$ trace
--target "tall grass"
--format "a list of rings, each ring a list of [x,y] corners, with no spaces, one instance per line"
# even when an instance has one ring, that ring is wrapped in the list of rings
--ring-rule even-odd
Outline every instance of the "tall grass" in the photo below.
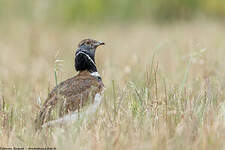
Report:
[[[184,149],[224,149],[225,129],[225,115],[224,111],[225,105],[224,78],[225,74],[224,67],[225,41],[224,36],[225,32],[222,25],[210,22],[200,22],[188,24],[177,24],[172,26],[158,27],[153,25],[115,26],[109,26],[101,29],[93,27],[89,31],[85,26],[77,28],[53,28],[46,26],[36,26],[31,30],[27,27],[31,24],[21,23],[13,24],[0,30],[0,105],[0,147],[55,147],[59,149],[168,149],[176,150]],[[51,89],[60,82],[76,74],[74,67],[74,49],[79,41],[85,37],[89,37],[103,41],[107,44],[96,52],[97,65],[106,88],[103,100],[96,114],[86,122],[78,122],[62,127],[55,127],[43,130],[37,134],[34,130],[34,120],[39,108],[40,101],[44,101]],[[30,36],[37,40],[30,52]],[[62,66],[56,65],[56,55],[64,61]],[[57,72],[57,81],[54,77],[58,67],[62,69]]]

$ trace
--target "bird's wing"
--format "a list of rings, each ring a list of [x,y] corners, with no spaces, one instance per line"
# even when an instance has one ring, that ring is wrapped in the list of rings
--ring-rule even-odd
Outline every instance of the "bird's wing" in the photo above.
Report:
[[[98,93],[100,93],[103,88],[103,86],[102,82],[99,82],[95,77],[88,75],[85,76],[79,75],[65,81],[61,83],[52,90],[39,113],[36,120],[36,124],[39,124],[39,126],[46,122],[50,120],[53,120],[63,116],[71,112],[78,110],[85,105],[87,105],[90,100],[93,100],[94,96]]]

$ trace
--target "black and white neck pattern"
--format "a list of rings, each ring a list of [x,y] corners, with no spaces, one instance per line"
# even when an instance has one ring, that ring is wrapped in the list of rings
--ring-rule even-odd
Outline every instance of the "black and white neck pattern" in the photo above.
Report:
[[[87,70],[92,73],[93,72],[97,72],[97,68],[95,62],[94,56],[92,56],[89,50],[86,50],[78,49],[75,56],[75,69],[78,71],[82,71]]]
[[[102,81],[102,80],[97,70],[97,68],[95,62],[94,56],[91,56],[90,51],[86,50],[77,50],[75,57],[75,68],[77,71],[81,71],[88,70],[93,77],[97,78],[98,81]]]

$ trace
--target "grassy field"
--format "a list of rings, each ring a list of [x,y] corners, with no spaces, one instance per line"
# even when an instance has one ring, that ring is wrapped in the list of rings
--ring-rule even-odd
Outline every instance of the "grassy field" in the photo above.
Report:
[[[36,24],[22,23],[11,24],[1,27],[0,34],[0,147],[55,147],[60,150],[79,149],[120,149],[135,150],[139,149],[166,150],[225,150],[225,58],[225,31],[224,24],[205,21],[199,22],[181,23],[165,26],[148,25],[144,24],[124,25],[108,25],[100,27],[79,26],[73,27],[54,27]],[[96,56],[98,68],[106,88],[101,105],[96,114],[85,122],[81,121],[64,127],[57,127],[45,130],[37,135],[34,130],[34,120],[41,101],[43,103],[49,92],[55,85],[55,71],[57,75],[57,82],[62,81],[76,74],[74,67],[74,51],[79,41],[88,37],[103,41],[107,44],[97,50]]]

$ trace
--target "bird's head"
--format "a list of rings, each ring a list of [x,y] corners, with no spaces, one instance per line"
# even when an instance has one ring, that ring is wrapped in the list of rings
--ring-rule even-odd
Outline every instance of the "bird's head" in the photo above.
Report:
[[[85,39],[83,40],[78,44],[78,48],[80,48],[88,50],[96,50],[97,47],[101,45],[104,45],[106,43],[99,41],[98,41],[91,39]]]
[[[93,71],[94,65],[96,69],[94,69],[94,71],[98,69],[96,68],[95,63],[95,54],[96,48],[100,46],[101,45],[105,45],[105,43],[103,42],[91,39],[83,39],[78,45],[78,47],[76,51],[75,62],[75,67],[77,71],[84,70],[90,70],[90,67]]]

